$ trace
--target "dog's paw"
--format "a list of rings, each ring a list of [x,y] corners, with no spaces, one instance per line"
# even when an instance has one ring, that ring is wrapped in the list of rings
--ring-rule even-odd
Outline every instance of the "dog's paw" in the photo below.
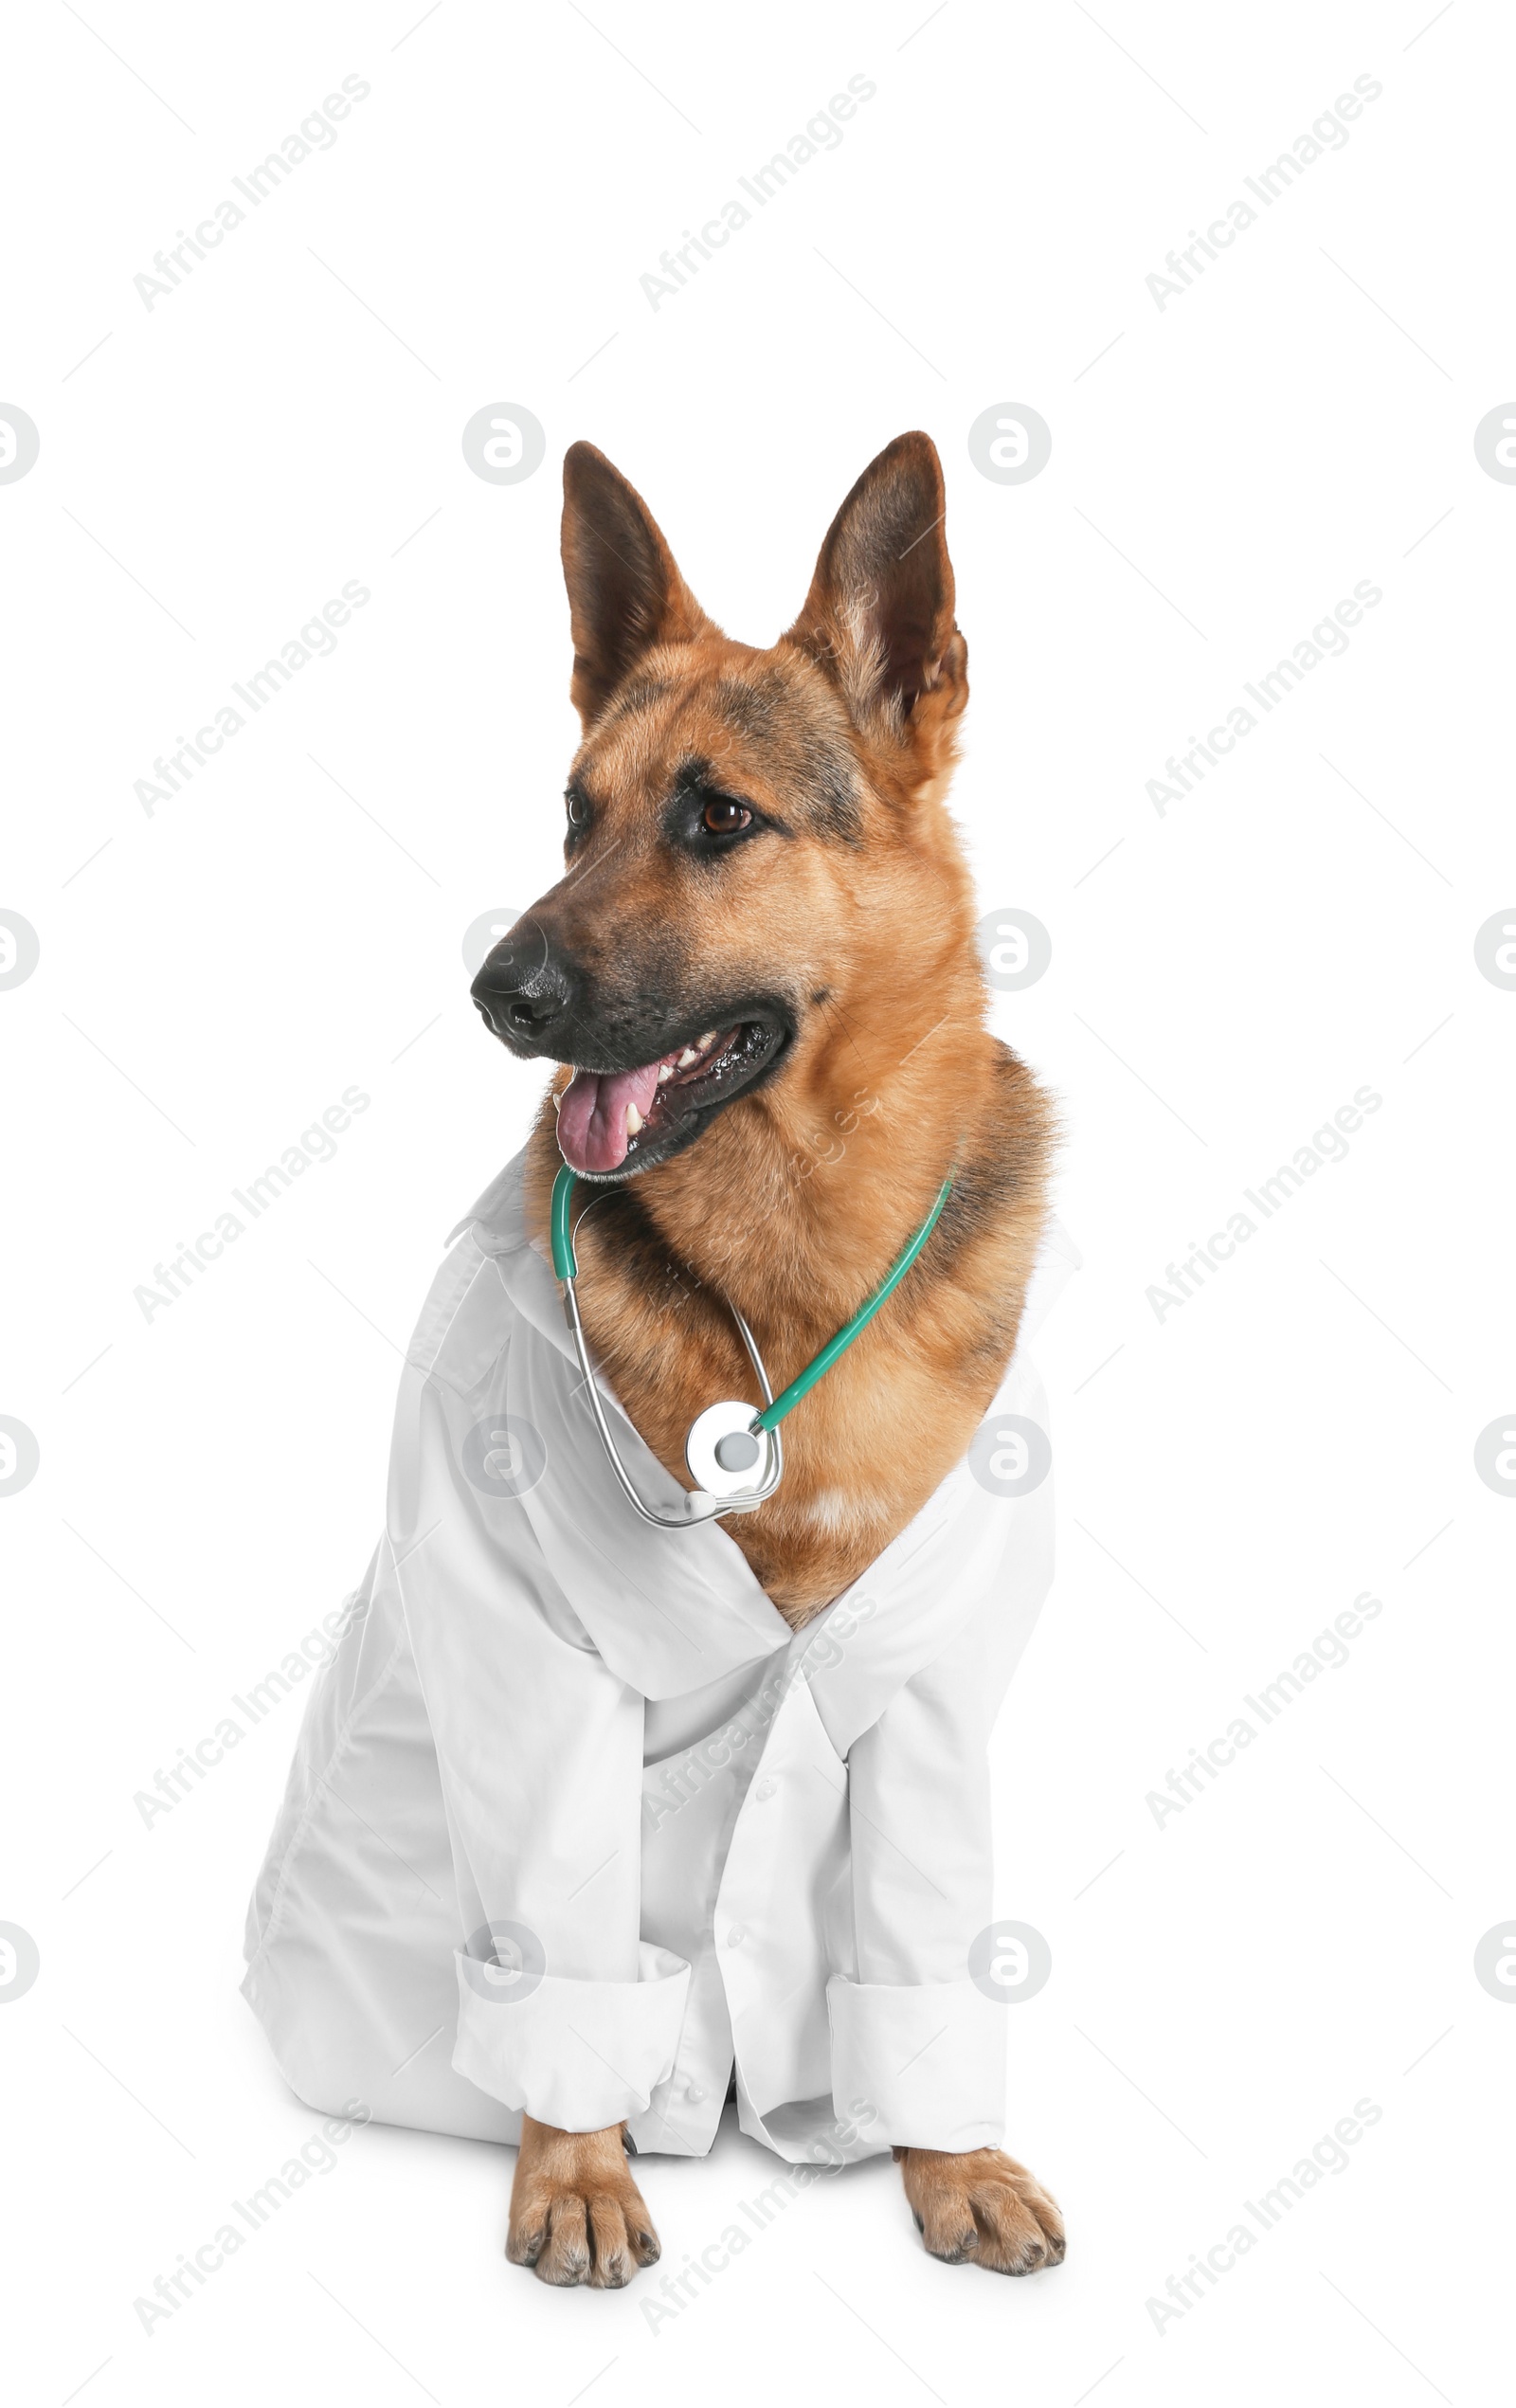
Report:
[[[542,2280],[560,2287],[623,2288],[639,2268],[657,2262],[661,2250],[646,2207],[627,2166],[620,2126],[582,2135],[564,2132],[526,2118],[512,2196],[506,2253],[511,2262],[531,2268]]]
[[[899,2151],[906,2193],[928,2253],[948,2263],[972,2263],[1007,2275],[1021,2275],[1060,2263],[1065,2254],[1064,2227],[1056,2204],[1026,2169],[997,2148],[984,2148],[959,2154],[911,2147]]]

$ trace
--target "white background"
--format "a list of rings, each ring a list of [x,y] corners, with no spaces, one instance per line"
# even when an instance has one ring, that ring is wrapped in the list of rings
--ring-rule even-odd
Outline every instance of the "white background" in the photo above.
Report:
[[[1273,6],[856,6],[487,8],[476,0],[244,10],[48,2],[12,19],[0,139],[9,188],[3,390],[42,430],[37,466],[0,492],[9,827],[0,899],[39,932],[40,968],[0,998],[7,1076],[7,1324],[0,1407],[36,1433],[42,1468],[0,1507],[7,1553],[1,1914],[35,1939],[41,1977],[4,2009],[7,2341],[17,2400],[594,2399],[809,2396],[1059,2403],[1494,2397],[1507,2324],[1510,2010],[1473,1978],[1475,1943],[1510,1910],[1508,1501],[1475,1475],[1475,1438],[1512,1404],[1508,1110],[1514,996],[1479,973],[1473,933],[1515,896],[1508,741],[1514,491],[1477,464],[1473,426],[1516,389],[1509,290],[1511,20],[1492,0]],[[650,2330],[651,2274],[618,2295],[550,2292],[502,2259],[510,2152],[371,2127],[151,2334],[133,2307],[310,2135],[237,1991],[242,1917],[296,1737],[293,1696],[151,1829],[133,1801],[357,1581],[377,1529],[396,1362],[449,1228],[522,1137],[540,1082],[486,1041],[465,994],[464,928],[552,881],[573,726],[557,539],[561,450],[587,435],[644,491],[701,601],[737,635],[767,642],[794,615],[832,510],[881,444],[918,425],[939,443],[973,692],[957,802],[984,906],[1035,912],[1053,934],[1051,969],[995,1016],[1063,1103],[1061,1212],[1086,1259],[1038,1347],[1054,1403],[1061,1572],[996,1738],[1002,1910],[1048,1935],[1054,1978],[1008,2018],[1016,2101],[1008,2140],[1066,2206],[1067,2266],[1015,2285],[926,2260],[887,2162],[818,2184],[674,2318]],[[133,786],[351,579],[372,593],[339,642],[151,817]],[[1201,786],[1160,817],[1144,787],[1363,579],[1383,602]],[[878,91],[822,155],[656,313],[638,281],[857,73]],[[146,1321],[133,1293],[352,1084],[371,1108],[181,1299]],[[132,282],[352,73],[372,89],[320,152],[151,312]],[[1382,1108],[1200,1292],[1160,1321],[1145,1292],[1365,1084]],[[1384,1610],[1210,1790],[1160,1827],[1145,1800],[1365,1589]],[[1144,281],[1365,73],[1383,95],[1194,286],[1159,311]],[[1161,2331],[1146,2305],[1364,2097],[1382,2118],[1257,2247]],[[643,2164],[668,2271],[715,2238],[776,2167],[727,2127],[709,2162]],[[543,468],[505,488],[469,473],[460,431],[489,402],[523,404],[548,430]],[[970,464],[968,425],[1013,399],[1046,417],[1053,459],[1035,482],[1002,487]]]

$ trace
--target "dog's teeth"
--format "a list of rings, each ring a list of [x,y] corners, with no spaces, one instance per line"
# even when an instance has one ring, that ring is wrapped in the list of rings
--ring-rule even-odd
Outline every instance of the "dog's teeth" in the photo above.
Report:
[[[702,1050],[715,1043],[717,1032],[712,1031],[707,1033],[699,1039],[698,1043]]]
[[[665,1063],[659,1066],[658,1073],[658,1083],[661,1085],[668,1082],[674,1076],[674,1064]]]
[[[625,1125],[628,1137],[640,1132],[644,1125],[641,1114],[634,1103],[628,1103],[625,1109]]]
[[[678,1058],[677,1067],[682,1069],[690,1066],[695,1062],[698,1058],[696,1049],[692,1046],[687,1046]]]

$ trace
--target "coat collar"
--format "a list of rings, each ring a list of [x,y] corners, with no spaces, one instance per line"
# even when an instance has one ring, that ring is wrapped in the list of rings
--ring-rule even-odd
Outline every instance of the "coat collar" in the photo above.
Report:
[[[846,1645],[834,1675],[816,1684],[838,1739],[868,1725],[904,1677],[941,1650],[966,1613],[978,1583],[962,1578],[985,1548],[997,1554],[1006,1503],[986,1498],[960,1461],[910,1522],[824,1612],[795,1634],[759,1584],[735,1540],[713,1520],[691,1530],[654,1530],[635,1519],[615,1490],[587,1411],[567,1411],[571,1390],[555,1377],[552,1397],[535,1394],[532,1410],[556,1421],[552,1451],[585,1498],[604,1496],[616,1536],[609,1554],[591,1535],[602,1514],[577,1515],[538,1491],[523,1501],[565,1594],[581,1602],[606,1661],[646,1696],[667,1696],[704,1687],[737,1664],[788,1649],[795,1664],[807,1656],[825,1664],[829,1623],[846,1631]],[[580,1378],[550,1260],[528,1233],[524,1213],[524,1150],[489,1185],[452,1235],[467,1232],[495,1267],[515,1312]],[[1040,1321],[1080,1257],[1056,1222],[1052,1222],[1028,1296],[1020,1337],[1002,1392],[1018,1381],[1025,1337]],[[676,1485],[635,1429],[604,1377],[597,1375],[602,1394],[620,1423],[617,1439],[645,1495],[672,1503]],[[943,1582],[948,1560],[960,1578]]]

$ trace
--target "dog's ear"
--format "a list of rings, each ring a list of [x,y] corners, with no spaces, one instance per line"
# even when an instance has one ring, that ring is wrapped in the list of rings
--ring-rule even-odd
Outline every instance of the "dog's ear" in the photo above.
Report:
[[[914,431],[896,438],[865,470],[840,507],[822,544],[808,596],[787,638],[809,655],[838,687],[856,723],[865,732],[893,736],[911,746],[923,775],[931,775],[950,758],[950,727],[967,699],[966,647],[954,621],[954,580],[944,531],[945,489],[938,451],[928,435]]]
[[[659,643],[689,641],[711,625],[681,577],[666,541],[638,493],[593,444],[577,441],[565,455],[561,548],[574,649],[571,698],[587,729],[638,659]]]

